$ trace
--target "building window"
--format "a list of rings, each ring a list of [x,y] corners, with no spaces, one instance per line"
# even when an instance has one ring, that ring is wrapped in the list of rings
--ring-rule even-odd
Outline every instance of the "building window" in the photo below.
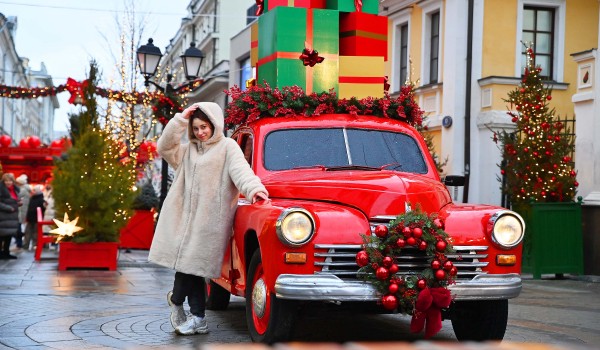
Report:
[[[430,31],[429,70],[429,84],[438,83],[438,75],[439,53],[439,46],[440,12],[435,12],[430,15]]]
[[[250,59],[249,57],[240,61],[240,77],[239,86],[242,90],[246,90],[246,81],[252,78],[252,69]]]
[[[408,41],[408,24],[404,24],[400,26],[399,34],[400,32],[400,57],[399,61],[400,65],[400,77],[399,86],[403,86],[406,82],[408,74]]]
[[[251,6],[247,9],[246,23],[247,25],[257,20],[256,12],[258,8],[257,4],[255,4]]]
[[[524,43],[533,45],[533,49],[535,56],[535,64],[542,68],[542,77],[549,79],[554,76],[553,66],[554,56],[554,45],[555,9],[546,7],[525,6],[523,13],[523,29],[522,38]],[[523,45],[521,52],[521,73],[523,73],[526,63],[526,49]]]

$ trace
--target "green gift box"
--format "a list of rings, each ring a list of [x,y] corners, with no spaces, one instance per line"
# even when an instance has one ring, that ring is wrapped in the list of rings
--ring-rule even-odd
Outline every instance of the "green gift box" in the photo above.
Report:
[[[331,10],[297,8],[289,7],[277,7],[272,10],[260,16],[258,27],[258,47],[257,80],[259,84],[266,82],[273,87],[280,87],[297,85],[303,88],[307,93],[327,91],[333,88],[337,93],[338,87],[339,23],[339,12]],[[324,61],[313,66],[305,66],[300,58],[306,44],[311,48],[317,51],[319,56],[324,57]]]
[[[357,10],[354,0],[327,0],[326,5],[326,9],[336,10],[342,12],[361,12],[378,15],[379,10],[379,0],[362,0],[362,8],[359,10]]]

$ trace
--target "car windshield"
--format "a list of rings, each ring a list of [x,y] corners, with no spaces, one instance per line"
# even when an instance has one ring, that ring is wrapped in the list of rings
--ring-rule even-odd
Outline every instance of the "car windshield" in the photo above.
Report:
[[[381,169],[390,169],[415,173],[427,173],[427,168],[424,158],[416,141],[409,135],[395,132],[376,130],[333,128],[323,129],[292,129],[275,131],[268,134],[265,141],[264,160],[265,168],[272,171],[316,167],[326,170],[345,169],[351,169],[372,168],[376,170]]]

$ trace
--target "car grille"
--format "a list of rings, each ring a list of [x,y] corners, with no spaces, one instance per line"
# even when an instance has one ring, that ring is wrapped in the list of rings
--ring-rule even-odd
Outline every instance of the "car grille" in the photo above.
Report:
[[[316,244],[314,256],[315,258],[315,274],[332,274],[342,279],[357,279],[359,267],[356,263],[356,254],[362,249],[362,245],[324,244]],[[480,260],[488,257],[487,252],[488,246],[453,246],[455,253],[446,255],[448,259],[452,261],[457,268],[458,272],[456,280],[469,280],[476,275],[487,273],[481,269],[485,267],[489,264]],[[395,257],[399,267],[399,274],[419,274],[429,266],[428,257],[425,252],[414,248],[404,248],[401,255]],[[373,231],[376,224],[372,223],[371,230]]]

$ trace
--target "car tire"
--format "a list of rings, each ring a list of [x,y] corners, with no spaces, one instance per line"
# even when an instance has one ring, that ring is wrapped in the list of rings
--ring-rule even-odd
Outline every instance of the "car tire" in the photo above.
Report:
[[[278,299],[273,291],[269,290],[264,281],[264,273],[260,250],[256,250],[253,255],[249,265],[246,284],[246,317],[248,328],[252,341],[270,344],[277,342],[283,342],[289,340],[291,337],[295,322],[296,316],[296,303],[292,301]]]
[[[508,315],[508,300],[482,300],[478,301],[459,301],[454,303],[452,307],[451,320],[456,338],[460,341],[475,341],[502,340],[506,330]]]
[[[230,299],[231,293],[210,279],[205,279],[206,289],[206,309],[211,310],[224,310],[228,307]]]

